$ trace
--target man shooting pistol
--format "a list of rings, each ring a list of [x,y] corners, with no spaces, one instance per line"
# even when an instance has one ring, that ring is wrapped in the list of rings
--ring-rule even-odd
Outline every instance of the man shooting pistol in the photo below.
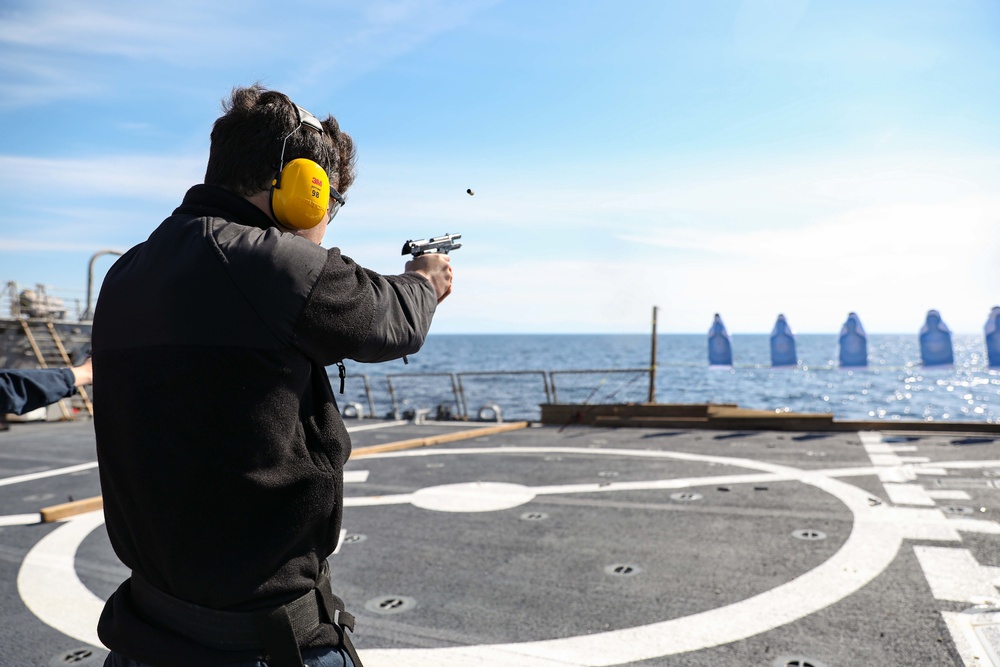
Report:
[[[402,255],[410,254],[415,258],[427,254],[431,254],[438,253],[447,255],[451,251],[459,249],[462,244],[456,242],[463,235],[447,233],[441,236],[429,239],[413,240],[409,240],[403,244]]]

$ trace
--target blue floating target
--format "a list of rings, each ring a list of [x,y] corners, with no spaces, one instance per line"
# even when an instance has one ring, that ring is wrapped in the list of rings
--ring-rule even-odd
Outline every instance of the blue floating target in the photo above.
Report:
[[[857,314],[851,311],[841,330],[839,337],[839,363],[842,368],[867,367],[867,336]]]
[[[1000,368],[1000,306],[994,306],[985,327],[985,337],[988,360],[990,368]]]
[[[713,323],[708,333],[708,344],[709,364],[712,366],[732,366],[732,345],[728,334],[719,314],[715,314]]]
[[[922,364],[928,366],[953,365],[954,361],[951,332],[942,320],[939,312],[935,310],[929,310],[925,322],[920,331],[919,339]]]
[[[783,314],[779,314],[771,334],[770,339],[771,363],[772,367],[781,367],[796,366],[798,362],[794,335]]]

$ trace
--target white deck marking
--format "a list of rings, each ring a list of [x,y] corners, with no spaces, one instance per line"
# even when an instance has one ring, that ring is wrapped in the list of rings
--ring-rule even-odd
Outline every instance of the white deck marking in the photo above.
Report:
[[[97,468],[99,464],[95,461],[82,464],[12,477],[0,480],[0,486],[3,486],[77,472]],[[386,428],[410,424],[408,420],[398,420],[396,421],[381,422],[374,424],[352,426],[345,429],[350,433]]]
[[[913,549],[935,598],[941,600],[976,603],[991,600],[996,603],[997,588],[1000,584],[1000,568],[981,566],[966,549],[917,545]],[[956,647],[965,667],[1000,667],[1000,614],[991,615],[983,622],[984,614],[941,612]],[[950,469],[963,469],[992,467],[993,461],[936,462],[919,465],[903,464],[901,459],[899,465],[886,468],[879,477],[893,502],[915,501],[908,504],[924,504],[920,500],[923,496],[930,500],[966,500],[970,497],[965,491],[937,490],[929,491],[918,485],[904,483],[915,481],[918,475],[946,476]],[[925,535],[909,535],[913,539],[939,539],[960,538],[956,531],[1000,534],[1000,523],[966,517],[946,519],[943,524],[926,515],[927,522],[922,529]],[[861,439],[874,464],[878,456],[883,464],[888,463],[883,457],[888,456],[880,443],[882,439],[869,436]]]
[[[366,482],[369,476],[369,470],[354,470],[348,471],[344,470],[344,484],[353,483],[362,483]]]
[[[1000,568],[980,565],[967,549],[916,545],[914,550],[935,599],[976,604],[983,600],[997,598],[998,592],[993,582],[1000,575]]]
[[[345,497],[343,503],[344,507],[380,506],[385,505],[409,504],[412,500],[414,494],[392,494],[394,495],[354,497]]]
[[[947,541],[960,542],[959,525],[949,519],[937,508],[929,509],[906,507],[894,507],[896,515],[902,523],[900,528],[905,538],[915,540]]]
[[[870,440],[864,443],[864,448],[868,454],[889,454],[903,452],[908,452],[917,451],[918,447],[914,445],[901,446],[888,444],[880,442],[873,442]]]
[[[910,456],[904,457],[893,454],[870,454],[871,461],[874,465],[889,466],[899,465],[909,463],[926,463],[931,461],[929,457]]]
[[[890,501],[896,505],[905,505],[934,506],[935,502],[928,494],[927,490],[921,486],[914,484],[909,484],[891,483],[887,482],[882,484]]]
[[[939,509],[902,508],[870,504],[870,493],[818,471],[808,471],[753,460],[659,451],[547,447],[501,447],[481,449],[417,450],[380,454],[375,457],[523,454],[530,453],[670,459],[735,466],[759,471],[751,474],[620,483],[603,486],[592,484],[524,488],[533,493],[572,493],[643,489],[679,488],[720,483],[748,483],[764,480],[796,480],[827,492],[845,504],[854,516],[852,531],[841,549],[818,567],[771,590],[733,604],[681,618],[590,635],[520,643],[429,649],[374,649],[361,651],[367,667],[386,667],[405,663],[409,667],[560,667],[607,667],[702,649],[743,639],[797,620],[848,597],[880,574],[894,559],[904,539],[959,541],[960,522],[947,519]],[[59,574],[51,570],[45,578],[49,591],[22,589],[22,596],[35,614],[53,626],[53,609],[83,608],[96,599],[71,572]],[[97,511],[88,531],[74,521],[52,533],[32,549],[33,563],[44,558],[70,564],[78,545],[103,518]],[[71,626],[63,623],[58,630],[77,638],[95,626],[102,604],[98,601]],[[418,493],[345,499],[345,506],[372,505],[411,502]],[[872,466],[858,467],[857,474],[872,475]],[[838,477],[851,476],[849,469],[838,469]],[[66,586],[67,577],[73,577],[79,586]]]
[[[970,498],[969,494],[965,491],[959,490],[948,490],[928,490],[927,495],[931,498],[937,500],[969,500]]]
[[[911,465],[899,466],[880,467],[877,475],[880,481],[884,483],[886,482],[903,483],[914,481],[916,477],[915,467]]]
[[[93,469],[98,467],[98,462],[95,461],[61,468],[48,470],[0,479],[0,486],[4,486],[73,473]],[[348,482],[348,477],[351,477],[350,482],[354,482],[359,481],[364,482],[367,478],[367,471],[345,471],[345,482]],[[382,426],[374,426],[357,429],[358,430],[368,430],[368,428],[376,428]],[[355,479],[361,475],[365,475],[363,479]]]
[[[339,554],[342,545],[347,533],[346,529],[341,529],[337,544],[333,552],[333,556]]]
[[[957,650],[965,667],[1000,667],[1000,614],[976,613],[974,609],[963,612],[941,612],[952,636]]]
[[[40,540],[26,555],[19,571],[17,584],[20,595],[27,607],[42,621],[66,635],[94,646],[103,647],[97,635],[97,621],[105,603],[83,585],[76,573],[74,562],[77,549],[84,539],[95,529],[105,522],[102,510],[76,516]]]
[[[837,478],[840,477],[863,476],[873,476],[878,474],[881,469],[873,466],[863,466],[859,467],[822,469],[822,473],[824,476]]]
[[[533,491],[539,495],[545,495],[575,493],[601,493],[621,491],[650,490],[661,490],[687,488],[694,486],[709,486],[731,484],[751,484],[782,481],[801,480],[800,476],[779,475],[771,473],[758,474],[724,475],[707,477],[627,482],[574,484],[539,487],[534,487]]]
[[[953,525],[956,529],[965,532],[971,532],[983,534],[1000,534],[1000,523],[990,520],[973,519],[967,517],[949,518],[948,523]]]
[[[395,420],[397,421],[381,422],[374,424],[351,426],[345,428],[350,433],[400,426],[409,424],[408,420]]]
[[[744,484],[799,480],[799,476],[768,474],[752,474],[628,482],[573,484],[537,487],[522,487],[530,492],[531,496],[544,495],[586,493],[603,493],[621,491],[680,489],[696,486],[706,486],[730,484]],[[344,507],[404,504],[411,503],[424,509],[440,511],[454,511],[431,506],[433,502],[419,505],[413,499],[420,493],[428,493],[441,487],[429,487],[410,494],[399,494],[380,496],[344,497]],[[838,476],[863,475],[871,475],[871,469],[866,468],[859,472],[850,472],[846,470],[837,470]],[[468,450],[461,453],[497,453],[493,450]],[[522,504],[533,499],[525,494],[521,494],[524,499]],[[585,450],[589,453],[605,453],[598,450]],[[495,508],[508,509],[517,505]],[[484,509],[465,511],[490,511]]]
[[[474,482],[436,486],[421,489],[412,494],[411,503],[418,508],[446,512],[486,512],[508,509],[522,505],[534,499],[535,493],[528,487],[516,484],[489,482]]]
[[[934,465],[944,469],[974,469],[991,468],[1000,466],[1000,460],[979,460],[977,461],[943,461],[935,462]]]
[[[98,466],[97,461],[93,462],[80,464],[63,468],[55,469],[6,478],[0,480],[0,486],[3,486],[56,476],[92,469]]]
[[[799,479],[830,493],[846,504],[854,514],[855,522],[851,535],[840,550],[817,568],[772,590],[733,604],[690,616],[643,626],[577,637],[514,644],[438,649],[373,650],[365,652],[364,661],[374,667],[403,664],[414,667],[464,667],[483,665],[570,665],[602,667],[686,652],[736,641],[793,621],[830,605],[857,590],[880,573],[894,558],[902,539],[894,508],[868,505],[869,494],[845,483],[805,471],[794,471]],[[730,464],[767,469],[784,477],[794,474],[791,468],[730,458]],[[717,456],[678,455],[669,457],[720,462]]]
[[[42,522],[41,521],[41,513],[36,513],[34,514],[28,514],[14,515],[0,516],[0,526],[30,525]]]

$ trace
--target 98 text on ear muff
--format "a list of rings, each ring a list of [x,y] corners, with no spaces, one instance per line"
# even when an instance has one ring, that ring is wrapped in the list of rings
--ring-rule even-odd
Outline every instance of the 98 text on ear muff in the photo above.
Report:
[[[271,209],[276,219],[284,226],[295,229],[311,229],[321,222],[329,207],[330,185],[328,176],[323,168],[315,161],[305,158],[296,158],[285,165],[284,158],[285,146],[289,137],[304,126],[314,131],[324,134],[323,126],[317,118],[307,111],[295,105],[299,123],[283,140],[278,174],[271,184]]]

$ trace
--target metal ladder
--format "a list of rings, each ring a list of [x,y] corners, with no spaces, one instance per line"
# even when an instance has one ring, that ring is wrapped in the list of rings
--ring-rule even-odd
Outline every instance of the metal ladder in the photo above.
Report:
[[[51,320],[22,318],[20,322],[23,330],[40,368],[47,368],[51,366],[71,366],[72,362],[54,325]],[[77,390],[89,415],[93,417],[93,406],[85,389],[82,385]],[[64,420],[70,420],[74,418],[66,399],[60,399],[58,403]]]

